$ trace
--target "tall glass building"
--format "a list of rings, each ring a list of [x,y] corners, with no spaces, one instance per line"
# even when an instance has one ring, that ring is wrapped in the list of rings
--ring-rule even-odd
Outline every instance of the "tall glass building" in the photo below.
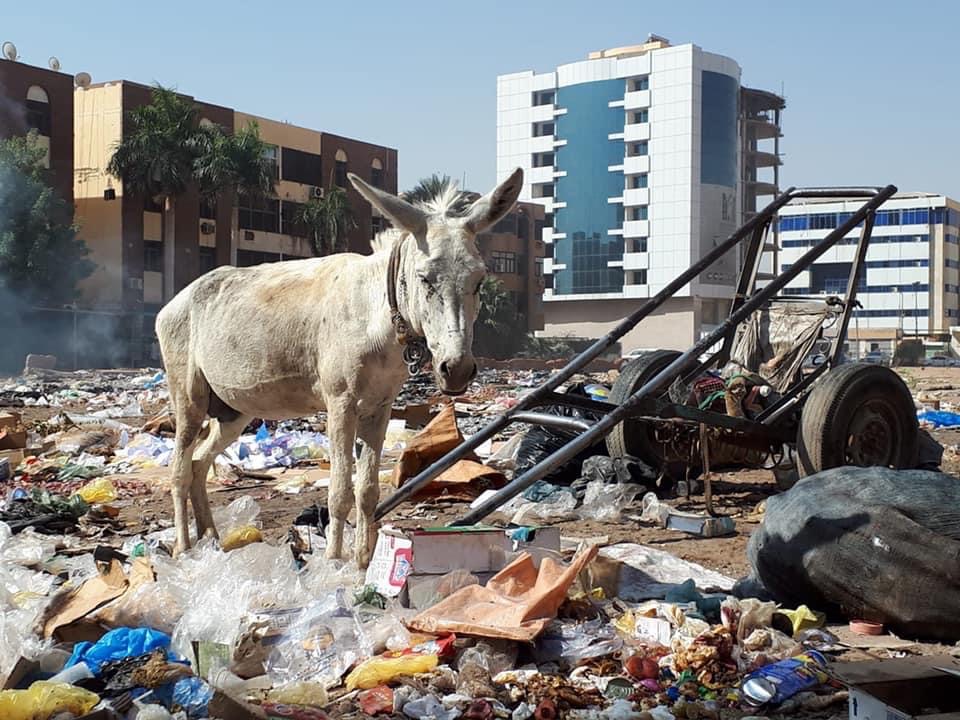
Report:
[[[742,201],[774,186],[756,183],[755,167],[748,174],[742,158],[748,147],[757,156],[757,137],[779,138],[779,113],[770,133],[744,135],[739,67],[733,59],[705,52],[693,44],[671,46],[666,40],[652,35],[646,44],[591,53],[587,60],[564,65],[544,74],[527,71],[497,77],[497,173],[502,180],[517,166],[525,169],[527,181],[522,198],[543,204],[547,213],[542,238],[548,246],[545,261],[544,334],[597,338],[647,298],[653,295],[738,226],[746,209]],[[737,269],[736,258],[731,253],[623,339],[623,350],[645,347],[686,348],[726,313]],[[778,151],[763,153],[779,165]]]

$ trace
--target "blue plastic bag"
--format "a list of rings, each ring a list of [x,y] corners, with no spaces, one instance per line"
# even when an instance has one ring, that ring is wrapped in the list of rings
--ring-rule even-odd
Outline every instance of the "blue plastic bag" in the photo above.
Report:
[[[179,679],[173,686],[173,701],[187,712],[188,718],[208,718],[208,706],[214,694],[214,689],[200,678],[195,676]]]
[[[935,428],[960,426],[960,413],[946,411],[930,410],[924,410],[918,414],[918,420],[932,424]]]
[[[87,664],[94,676],[99,676],[101,666],[105,663],[146,654],[158,648],[169,648],[171,639],[167,634],[149,628],[118,628],[107,633],[95,643],[83,642],[77,644],[64,668],[68,668],[82,661]],[[177,661],[179,656],[168,651],[168,659]]]

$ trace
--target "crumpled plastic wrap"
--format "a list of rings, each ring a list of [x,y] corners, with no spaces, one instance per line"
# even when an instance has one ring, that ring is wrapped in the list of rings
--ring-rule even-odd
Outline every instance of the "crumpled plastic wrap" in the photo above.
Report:
[[[610,655],[620,650],[625,645],[616,632],[614,626],[599,619],[581,623],[566,621],[553,621],[543,634],[537,639],[534,654],[539,662],[561,661],[568,666],[573,667],[588,659]]]
[[[581,518],[600,522],[620,522],[624,511],[634,500],[638,496],[643,494],[647,490],[642,485],[626,483],[607,483],[600,480],[594,480],[587,484],[583,503],[577,512]]]
[[[267,672],[277,685],[295,682],[315,682],[329,688],[338,684],[342,676],[355,662],[372,654],[373,648],[348,598],[347,591],[342,588],[307,605],[284,633],[268,657],[265,665]]]
[[[83,715],[91,711],[99,701],[99,695],[65,683],[54,683],[46,681],[37,681],[26,690],[0,690],[0,716],[6,720],[44,720],[59,714],[68,712],[76,716]]]

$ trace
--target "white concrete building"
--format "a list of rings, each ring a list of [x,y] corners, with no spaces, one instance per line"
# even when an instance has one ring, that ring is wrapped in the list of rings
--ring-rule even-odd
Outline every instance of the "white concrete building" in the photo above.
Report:
[[[860,341],[860,354],[871,350],[892,351],[896,337],[918,334],[927,338],[946,340],[950,327],[960,325],[960,203],[942,195],[926,193],[898,193],[878,211],[866,260],[865,274],[858,285],[858,298],[864,308],[857,310],[850,327],[851,353],[856,356],[855,342]],[[780,269],[786,269],[833,229],[844,222],[861,203],[813,201],[792,205],[780,212]],[[785,288],[785,294],[821,296],[844,293],[860,232],[857,228]]]
[[[497,174],[502,180],[517,166],[524,168],[528,180],[520,199],[543,203],[548,217],[542,236],[549,248],[545,259],[544,336],[599,337],[730,234],[752,208],[743,207],[743,198],[776,191],[774,183],[756,183],[756,164],[746,173],[741,145],[749,145],[754,157],[773,158],[772,166],[780,164],[777,152],[758,153],[757,138],[779,138],[778,120],[759,114],[752,125],[771,126],[747,142],[741,107],[740,66],[731,58],[709,53],[692,44],[672,46],[665,40],[653,36],[643,45],[591,53],[588,59],[542,73],[527,71],[497,77]],[[725,315],[737,271],[736,257],[732,252],[623,338],[623,348],[656,347],[685,349]],[[757,186],[741,192],[748,181]]]

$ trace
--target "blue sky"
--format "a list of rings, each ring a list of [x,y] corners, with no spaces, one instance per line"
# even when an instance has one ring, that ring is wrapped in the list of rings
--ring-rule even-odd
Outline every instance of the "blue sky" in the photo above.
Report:
[[[401,190],[434,170],[465,179],[469,187],[482,190],[493,184],[495,169],[495,79],[498,74],[527,69],[542,71],[585,57],[588,51],[643,41],[652,31],[676,44],[692,42],[709,51],[731,56],[741,64],[744,84],[785,92],[783,184],[897,184],[901,189],[940,192],[960,199],[960,52],[957,48],[960,3],[936,0],[921,3],[808,0],[804,2],[567,1],[539,2],[308,2],[300,0],[266,3],[170,0],[159,3],[6,0],[0,39],[16,42],[23,62],[45,65],[50,54],[59,57],[65,72],[88,71],[96,82],[117,79],[164,83],[204,100],[264,116],[397,147]]]

